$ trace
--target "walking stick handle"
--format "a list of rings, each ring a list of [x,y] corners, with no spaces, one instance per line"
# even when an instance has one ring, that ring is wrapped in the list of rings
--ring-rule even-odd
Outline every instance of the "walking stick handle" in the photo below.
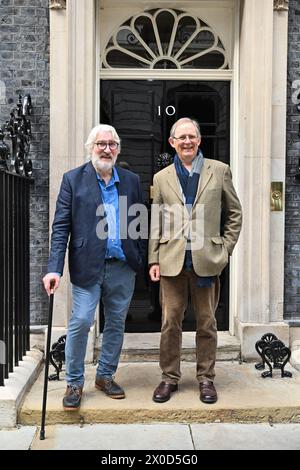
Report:
[[[50,293],[53,294],[54,292],[55,283],[55,279],[51,279],[50,282]]]

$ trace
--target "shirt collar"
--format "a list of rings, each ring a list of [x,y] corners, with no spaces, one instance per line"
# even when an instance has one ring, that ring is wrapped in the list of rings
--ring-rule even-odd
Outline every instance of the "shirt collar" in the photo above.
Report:
[[[120,181],[118,173],[115,167],[115,165],[113,168],[111,180],[110,179],[109,184],[119,183]],[[98,173],[96,173],[98,181],[103,182],[103,180],[100,174]]]

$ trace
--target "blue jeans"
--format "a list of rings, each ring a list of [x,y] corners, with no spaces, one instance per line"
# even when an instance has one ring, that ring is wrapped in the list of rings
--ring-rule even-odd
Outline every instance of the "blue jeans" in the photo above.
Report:
[[[119,261],[115,260],[105,262],[103,271],[100,279],[98,283],[90,287],[84,288],[72,284],[73,304],[72,313],[69,324],[66,342],[66,380],[68,384],[84,385],[84,361],[86,350],[89,330],[93,323],[95,314],[95,310],[101,295],[104,308],[105,324],[103,333],[101,353],[100,353],[96,375],[111,378],[117,369],[122,347],[124,335],[126,317],[134,290],[135,280],[135,273],[125,261]]]

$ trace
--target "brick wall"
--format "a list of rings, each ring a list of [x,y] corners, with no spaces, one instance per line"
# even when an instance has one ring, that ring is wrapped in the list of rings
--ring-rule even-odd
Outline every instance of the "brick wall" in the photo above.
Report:
[[[293,82],[300,79],[300,5],[299,0],[289,0],[289,39],[288,68],[288,97],[287,128],[287,153],[286,176],[286,210],[285,249],[285,319],[300,322],[300,181],[297,182],[294,177],[297,170],[298,162],[300,155],[300,140],[299,131],[300,113],[297,109],[296,105],[292,103],[292,94],[296,91],[292,87]]]
[[[31,266],[30,270],[31,308],[31,324],[39,324],[45,322],[47,311],[47,300],[41,284],[41,275],[45,272],[48,255],[48,178],[49,156],[49,15],[48,0],[0,0],[0,80],[5,86],[3,95],[0,101],[0,123],[3,124],[9,117],[10,110],[17,101],[19,93],[23,96],[27,93],[31,93],[33,108],[33,114],[31,118],[33,137],[30,156],[33,162],[35,183],[32,187],[30,213],[31,217],[30,230],[30,252]]]

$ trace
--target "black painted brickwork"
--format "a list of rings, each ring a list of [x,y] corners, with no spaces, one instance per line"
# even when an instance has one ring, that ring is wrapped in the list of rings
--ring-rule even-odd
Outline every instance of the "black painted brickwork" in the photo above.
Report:
[[[296,105],[292,103],[292,94],[296,91],[292,87],[293,82],[300,79],[300,0],[289,0],[289,30],[288,75],[287,128],[287,150],[286,173],[286,216],[285,239],[285,304],[284,308],[286,320],[292,320],[300,322],[300,179],[297,183],[294,176],[297,171],[298,163],[300,156],[300,113],[297,109]]]
[[[30,235],[31,242],[30,253],[31,265],[30,269],[31,323],[36,324],[45,323],[47,316],[47,297],[42,289],[41,276],[45,272],[48,255],[48,200],[49,134],[49,0],[0,0],[0,79],[5,85],[5,92],[0,101],[0,123],[3,124],[9,117],[10,110],[17,101],[19,93],[23,96],[27,93],[31,93],[33,108],[33,113],[31,117],[33,137],[30,156],[33,161],[35,182],[32,188],[30,214],[31,214]]]

